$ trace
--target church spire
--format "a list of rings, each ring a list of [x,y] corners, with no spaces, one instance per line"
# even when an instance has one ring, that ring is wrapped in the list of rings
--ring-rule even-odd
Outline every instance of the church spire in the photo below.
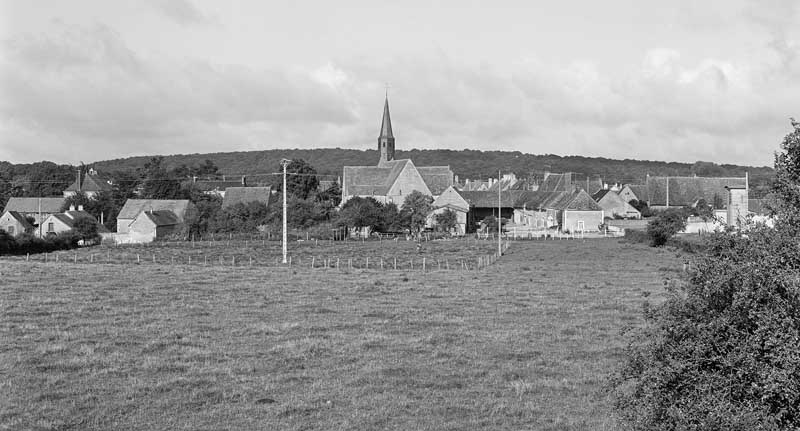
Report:
[[[388,93],[385,100],[385,101],[381,127],[380,134],[378,140],[379,151],[380,157],[379,164],[393,160],[395,155],[395,141],[392,130],[388,101]]]

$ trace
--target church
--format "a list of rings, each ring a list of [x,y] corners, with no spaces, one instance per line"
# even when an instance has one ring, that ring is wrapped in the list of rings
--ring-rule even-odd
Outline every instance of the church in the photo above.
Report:
[[[418,191],[435,199],[454,183],[454,175],[449,166],[416,166],[411,159],[395,159],[395,139],[393,135],[387,95],[385,101],[382,121],[378,143],[378,150],[380,157],[376,166],[344,166],[342,181],[342,204],[354,196],[371,197],[382,203],[393,203],[400,207],[404,204],[405,197],[414,191]]]

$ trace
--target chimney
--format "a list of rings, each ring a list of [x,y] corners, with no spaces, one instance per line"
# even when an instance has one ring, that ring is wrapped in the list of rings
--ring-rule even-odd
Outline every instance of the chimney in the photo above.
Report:
[[[454,175],[454,183],[458,184],[459,183],[459,179],[458,175]]]
[[[70,205],[69,207],[69,211],[75,211],[75,207],[74,205]]]
[[[78,211],[83,211],[84,209],[83,205],[78,205]]]

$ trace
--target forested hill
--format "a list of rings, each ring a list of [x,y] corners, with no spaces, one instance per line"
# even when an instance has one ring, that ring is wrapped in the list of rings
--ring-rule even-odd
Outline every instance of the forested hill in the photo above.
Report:
[[[683,163],[624,159],[620,160],[591,157],[523,154],[519,152],[463,150],[414,150],[396,152],[397,159],[411,158],[417,166],[436,165],[449,165],[460,179],[471,179],[496,177],[499,169],[504,173],[512,172],[520,176],[536,175],[540,177],[542,172],[573,172],[576,179],[601,177],[605,182],[642,183],[647,175],[743,176],[748,171],[754,185],[765,183],[774,174],[771,167],[750,167],[724,164],[720,165],[709,162]],[[302,158],[317,169],[320,174],[340,175],[344,165],[376,165],[378,158],[378,151],[332,148],[305,150],[279,150],[173,155],[164,157],[164,167],[173,168],[183,165],[192,166],[201,164],[207,159],[211,160],[223,174],[236,175],[250,175],[277,172],[281,158]],[[142,156],[93,163],[96,168],[105,171],[131,170],[143,166],[150,156]]]

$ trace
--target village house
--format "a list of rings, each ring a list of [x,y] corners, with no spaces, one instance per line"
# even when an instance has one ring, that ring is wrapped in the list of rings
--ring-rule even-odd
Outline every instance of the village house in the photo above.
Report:
[[[142,210],[129,225],[125,240],[118,242],[139,243],[148,243],[161,238],[180,232],[182,227],[182,223],[174,212],[170,210]]]
[[[449,209],[456,214],[456,221],[455,234],[460,235],[467,233],[467,222],[470,205],[459,193],[453,186],[447,188],[444,192],[436,198],[432,204],[434,210],[429,216],[427,225],[432,228],[435,224],[435,216]]]
[[[83,219],[91,220],[98,228],[98,233],[108,232],[104,226],[100,225],[96,219],[89,213],[84,211],[83,207],[79,205],[77,209],[73,206],[63,213],[56,213],[52,214],[45,219],[42,224],[42,230],[40,236],[43,237],[55,235],[75,229],[75,224],[78,220]]]
[[[647,186],[643,184],[627,184],[622,187],[618,193],[622,200],[628,203],[634,200],[638,201],[647,202],[648,200]]]
[[[466,232],[469,233],[473,232],[483,220],[489,217],[498,217],[498,213],[501,218],[509,220],[513,217],[515,200],[523,191],[507,191],[498,193],[497,191],[458,191],[458,193],[465,202],[470,206],[466,216]]]
[[[0,230],[1,230],[12,236],[17,237],[26,233],[33,233],[35,228],[21,213],[14,211],[5,211],[0,218]]]
[[[449,187],[454,184],[454,175],[448,166],[416,166],[411,159],[395,159],[395,139],[393,135],[388,103],[388,97],[385,102],[381,128],[378,140],[379,160],[377,166],[347,166],[343,167],[342,186],[342,205],[354,196],[365,197],[371,197],[382,203],[395,203],[399,208],[403,205],[405,198],[415,190],[435,199]]]
[[[66,202],[66,199],[62,197],[11,197],[8,201],[3,212],[12,211],[19,213],[25,218],[32,218],[34,227],[38,227],[44,219],[55,213],[60,213]]]
[[[586,191],[580,188],[576,188],[571,191],[561,191],[549,192],[541,191],[525,192],[517,197],[513,218],[514,223],[522,228],[535,229],[547,229],[555,227],[564,232],[598,232],[604,221],[604,211]]]
[[[117,217],[117,234],[128,234],[130,226],[140,213],[147,211],[151,212],[164,210],[173,212],[181,224],[183,223],[197,211],[194,205],[188,200],[170,200],[148,199],[128,199],[123,207],[120,211]]]
[[[110,192],[112,189],[112,182],[100,176],[97,171],[93,169],[89,169],[81,180],[80,174],[77,175],[76,181],[71,184],[68,188],[63,191],[63,197],[68,198],[74,196],[78,193],[82,193],[91,199],[96,197],[97,194],[101,192]]]
[[[262,203],[268,206],[272,194],[271,187],[229,187],[223,197],[222,208],[225,209],[240,203],[245,204],[252,202],[257,202]]]
[[[641,213],[626,201],[617,193],[609,189],[604,189],[596,192],[592,197],[604,211],[605,217],[615,218],[615,217],[628,219],[632,218],[636,219],[641,218]]]

